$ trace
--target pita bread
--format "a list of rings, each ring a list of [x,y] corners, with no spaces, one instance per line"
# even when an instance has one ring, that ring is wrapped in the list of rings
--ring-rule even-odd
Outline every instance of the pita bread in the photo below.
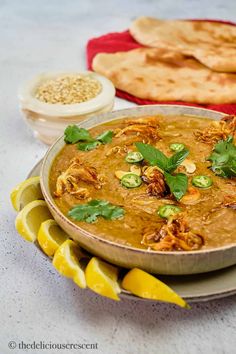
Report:
[[[148,17],[140,17],[131,24],[130,32],[137,42],[149,47],[166,48],[177,51],[185,55],[193,56],[202,63],[213,70],[223,72],[236,72],[236,26],[219,23],[202,21],[161,20]]]
[[[177,101],[194,102],[202,104],[213,103],[211,104],[232,103],[236,103],[236,74],[222,73],[214,72],[194,59],[176,52],[165,49],[149,48],[140,48],[125,52],[118,52],[113,54],[101,53],[96,55],[93,61],[92,66],[95,71],[108,77],[114,84],[116,88],[129,93],[139,98],[157,101]]]

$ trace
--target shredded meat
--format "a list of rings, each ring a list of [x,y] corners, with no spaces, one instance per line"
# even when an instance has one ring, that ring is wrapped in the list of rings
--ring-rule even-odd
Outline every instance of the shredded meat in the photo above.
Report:
[[[222,204],[223,207],[231,208],[236,210],[236,196],[228,195],[227,196],[226,195]]]
[[[236,137],[236,116],[226,116],[221,119],[221,121],[213,121],[210,125],[209,127],[202,131],[198,131],[194,133],[195,137],[200,141],[209,144],[213,144],[219,141],[220,140],[224,140],[230,135],[232,135],[235,139]]]
[[[203,246],[204,242],[204,238],[190,229],[184,216],[179,213],[172,218],[167,221],[160,229],[150,230],[144,230],[143,238],[141,243],[149,248],[158,251],[187,251],[198,250]]]
[[[154,139],[156,140],[160,138],[158,133],[159,127],[158,122],[156,117],[145,117],[147,118],[135,119],[137,120],[132,119],[128,119],[124,121],[128,126],[118,131],[115,136],[118,137],[122,136],[123,134],[128,135],[134,133],[135,133],[139,136],[146,138]]]
[[[164,176],[159,170],[158,168],[154,166],[155,167],[150,167],[144,168],[144,171],[142,177],[143,181],[148,184],[147,188],[146,190],[148,194],[152,196],[156,196],[161,198],[167,194],[167,187],[165,183]]]
[[[124,146],[117,146],[113,147],[107,151],[106,156],[110,156],[114,154],[118,154],[121,155],[128,152],[128,149],[126,145]]]
[[[135,124],[124,128],[117,133],[115,137],[119,137],[124,134],[136,133],[140,136],[148,137],[155,140],[159,139],[158,131],[157,127],[155,127],[145,124]]]
[[[158,118],[159,117],[155,117],[151,116],[152,117],[147,117],[135,119],[127,119],[126,118],[125,123],[129,125],[138,124],[142,124],[149,125],[155,127],[159,127]]]
[[[56,186],[56,190],[54,193],[56,197],[61,197],[64,193],[68,193],[74,196],[79,199],[85,199],[89,197],[89,193],[87,189],[79,187],[79,182],[82,181],[94,185],[94,187],[98,189],[101,188],[103,182],[102,177],[98,175],[94,167],[87,166],[81,163],[78,158],[71,159],[71,163],[67,170],[60,175],[57,179]]]

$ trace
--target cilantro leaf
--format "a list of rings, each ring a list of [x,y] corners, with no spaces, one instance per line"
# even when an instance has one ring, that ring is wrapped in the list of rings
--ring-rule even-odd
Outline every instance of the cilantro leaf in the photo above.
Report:
[[[70,125],[65,129],[64,136],[64,141],[68,144],[73,144],[78,143],[77,148],[80,150],[85,151],[89,151],[95,149],[98,145],[110,143],[112,141],[113,133],[112,131],[106,131],[101,134],[95,139],[91,136],[89,131],[83,128],[80,128],[76,125]]]
[[[215,146],[212,153],[207,159],[209,162],[210,160],[212,164],[210,168],[217,175],[225,178],[236,177],[236,145],[234,145],[232,136],[230,136],[225,140],[220,140]]]
[[[166,170],[168,163],[169,158],[162,153],[162,152],[151,145],[142,143],[143,142],[137,142],[135,144],[138,150],[142,155],[147,162],[152,166],[154,166],[156,165],[163,170]]]
[[[167,168],[165,169],[169,172],[173,172],[185,159],[189,154],[189,150],[184,148],[184,149],[178,152],[177,152],[168,159]]]
[[[179,200],[183,197],[187,190],[188,184],[188,179],[186,175],[182,173],[179,173],[175,175],[172,175],[167,172],[164,172],[165,180],[170,189],[171,193],[174,195],[177,200]]]
[[[94,149],[99,145],[101,145],[101,142],[94,140],[92,141],[79,143],[77,144],[77,148],[82,151],[89,151]]]
[[[113,132],[109,130],[110,131],[106,131],[102,133],[98,136],[96,137],[96,141],[97,140],[103,143],[103,144],[110,143],[112,141],[113,133]]]
[[[84,221],[88,223],[92,223],[96,221],[99,216],[103,217],[107,220],[114,220],[123,217],[125,212],[123,208],[114,205],[104,200],[92,200],[86,204],[82,204],[74,206],[68,213],[68,217],[69,216],[77,221]]]
[[[76,125],[70,125],[65,129],[64,136],[65,134],[64,141],[68,144],[74,144],[78,142],[79,141],[84,141],[93,140],[88,130],[84,129],[85,128],[80,128]]]

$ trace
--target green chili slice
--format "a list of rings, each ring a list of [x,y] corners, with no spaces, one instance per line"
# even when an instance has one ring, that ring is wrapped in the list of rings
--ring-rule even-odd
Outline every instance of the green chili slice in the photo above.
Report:
[[[126,187],[127,188],[134,188],[139,187],[142,183],[142,182],[141,178],[137,175],[133,173],[127,173],[121,178],[121,182],[122,186]]]
[[[192,182],[193,185],[199,188],[207,188],[211,187],[211,186],[213,183],[212,179],[210,177],[202,175],[197,176],[193,177]]]
[[[171,145],[169,146],[171,150],[177,152],[182,151],[185,147],[185,145],[181,143],[171,143],[173,144],[169,144]]]
[[[167,219],[172,216],[180,212],[181,210],[182,209],[175,205],[165,205],[161,206],[158,210],[158,215],[163,218],[167,218]]]
[[[126,162],[131,163],[137,163],[142,161],[143,159],[143,157],[141,153],[137,151],[133,152],[129,152],[126,157],[126,159],[125,157]]]

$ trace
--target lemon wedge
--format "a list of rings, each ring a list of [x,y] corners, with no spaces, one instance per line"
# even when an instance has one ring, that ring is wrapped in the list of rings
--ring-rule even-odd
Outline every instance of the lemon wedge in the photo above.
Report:
[[[34,242],[35,241],[37,237],[38,231],[42,222],[52,217],[47,206],[46,202],[42,200],[35,200],[37,201],[33,201],[28,204],[21,210],[17,216],[15,221],[15,225],[16,229],[21,236],[28,241]]]
[[[123,279],[121,284],[123,288],[140,297],[150,299],[168,302],[173,303],[182,307],[186,308],[190,308],[188,304],[177,294],[170,288],[165,284],[153,276],[142,270],[137,268],[134,268],[127,273]]]
[[[62,230],[55,220],[51,219],[44,221],[41,225],[38,232],[38,236],[37,239],[40,246],[44,252],[46,254],[50,257],[52,257],[58,248],[62,243],[68,239],[68,236],[64,230]]]
[[[95,257],[93,257],[89,262],[86,268],[85,273],[87,285],[89,288],[98,294],[115,300],[120,300],[118,295],[121,290],[119,285],[117,281],[118,277],[118,272],[119,272],[118,268],[107,263]]]
[[[84,255],[81,250],[79,246],[74,241],[70,240],[66,240],[56,251],[53,258],[53,265],[60,274],[67,277],[72,279],[78,286],[82,288],[86,288],[86,284],[85,275],[80,263],[80,259],[84,257]]]
[[[35,200],[42,199],[43,199],[43,197],[40,186],[40,180],[39,176],[35,176],[37,177],[32,177],[22,182],[15,187],[12,191],[10,195],[10,198],[13,206],[16,211],[20,211],[21,209],[29,203]]]

